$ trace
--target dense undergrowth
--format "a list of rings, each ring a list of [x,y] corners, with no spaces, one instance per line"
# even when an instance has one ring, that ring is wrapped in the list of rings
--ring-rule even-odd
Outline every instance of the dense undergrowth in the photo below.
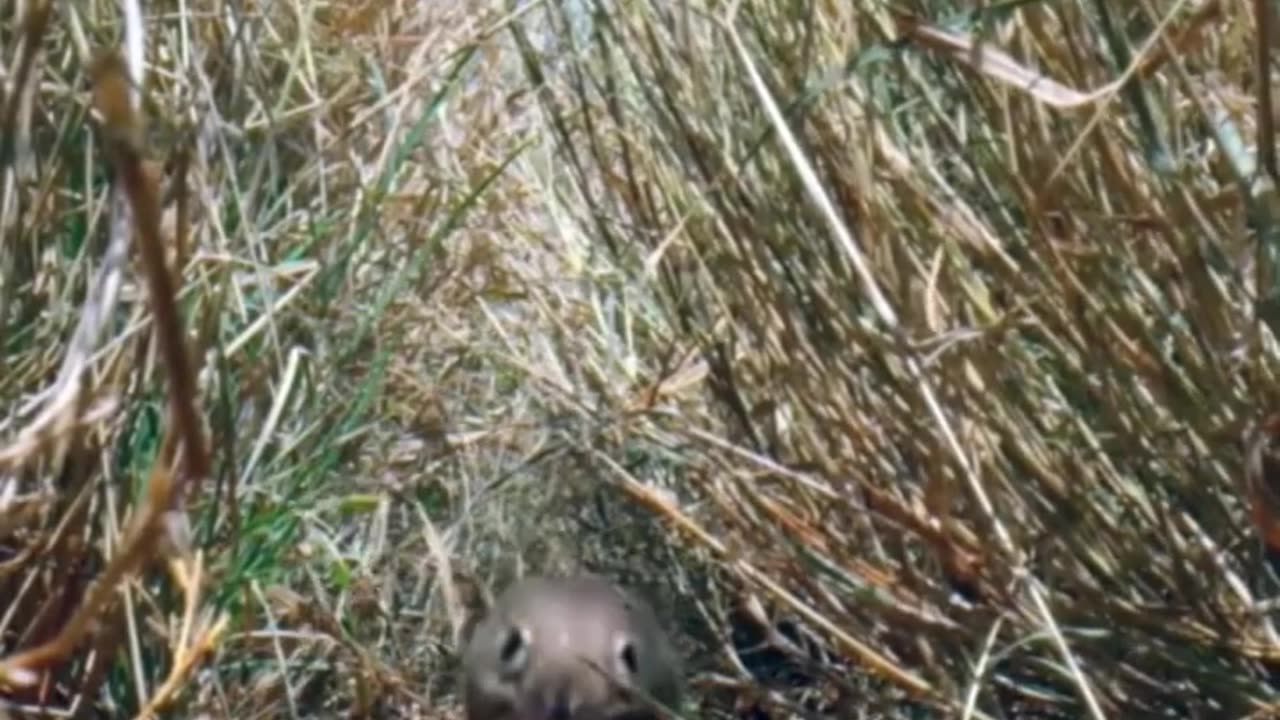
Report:
[[[453,717],[457,642],[489,592],[520,573],[588,568],[641,587],[670,621],[693,670],[688,716],[981,717],[1267,717],[1280,654],[1268,546],[1280,553],[1279,498],[1269,444],[1276,393],[1277,262],[1272,41],[1277,25],[1258,2],[706,2],[228,3],[201,0],[128,14],[134,3],[20,1],[0,14],[0,680],[5,711],[93,717]],[[126,77],[145,68],[135,105]]]

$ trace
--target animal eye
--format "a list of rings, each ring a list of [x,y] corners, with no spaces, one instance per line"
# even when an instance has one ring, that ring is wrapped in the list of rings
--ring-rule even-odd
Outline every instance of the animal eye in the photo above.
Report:
[[[629,639],[623,639],[619,646],[617,656],[621,666],[629,675],[634,675],[639,672],[638,663],[638,652],[633,642]]]
[[[522,671],[528,659],[528,644],[527,631],[520,627],[513,626],[508,629],[499,649],[499,660],[508,673],[516,673]]]

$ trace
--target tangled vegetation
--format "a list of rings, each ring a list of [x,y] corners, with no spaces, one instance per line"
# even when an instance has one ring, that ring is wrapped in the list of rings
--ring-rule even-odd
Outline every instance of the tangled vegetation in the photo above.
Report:
[[[523,572],[587,568],[641,587],[678,631],[691,672],[688,717],[1265,718],[1277,712],[1280,469],[1275,454],[1280,284],[1272,51],[1280,26],[1271,4],[1206,0],[935,2],[757,0],[183,3],[17,1],[0,12],[0,695],[0,712],[61,717],[454,717],[457,644],[494,589]]]

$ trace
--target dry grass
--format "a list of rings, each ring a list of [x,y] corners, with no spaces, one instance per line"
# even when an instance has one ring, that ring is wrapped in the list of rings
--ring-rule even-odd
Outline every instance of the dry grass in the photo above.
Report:
[[[453,717],[454,648],[486,592],[525,570],[588,567],[646,588],[679,629],[696,675],[690,717],[757,709],[843,717],[1265,717],[1280,655],[1266,548],[1280,552],[1269,438],[1278,369],[1273,108],[1257,65],[1271,47],[1250,3],[1180,0],[984,3],[985,10],[924,2],[302,2],[149,4],[143,23],[127,19],[131,2],[54,3],[45,26],[29,20],[44,1],[6,5],[0,34],[0,488],[0,678],[4,708],[48,716]],[[139,106],[102,59],[134,38],[147,59]]]

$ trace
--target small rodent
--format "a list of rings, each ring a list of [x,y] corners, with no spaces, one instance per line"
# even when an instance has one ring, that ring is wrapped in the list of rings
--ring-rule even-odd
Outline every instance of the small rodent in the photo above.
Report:
[[[682,691],[679,661],[651,606],[603,578],[588,575],[568,577],[528,577],[514,584],[501,594],[471,635],[463,659],[463,696],[467,720],[655,720],[661,716],[628,689],[637,689],[669,708],[676,709]]]

